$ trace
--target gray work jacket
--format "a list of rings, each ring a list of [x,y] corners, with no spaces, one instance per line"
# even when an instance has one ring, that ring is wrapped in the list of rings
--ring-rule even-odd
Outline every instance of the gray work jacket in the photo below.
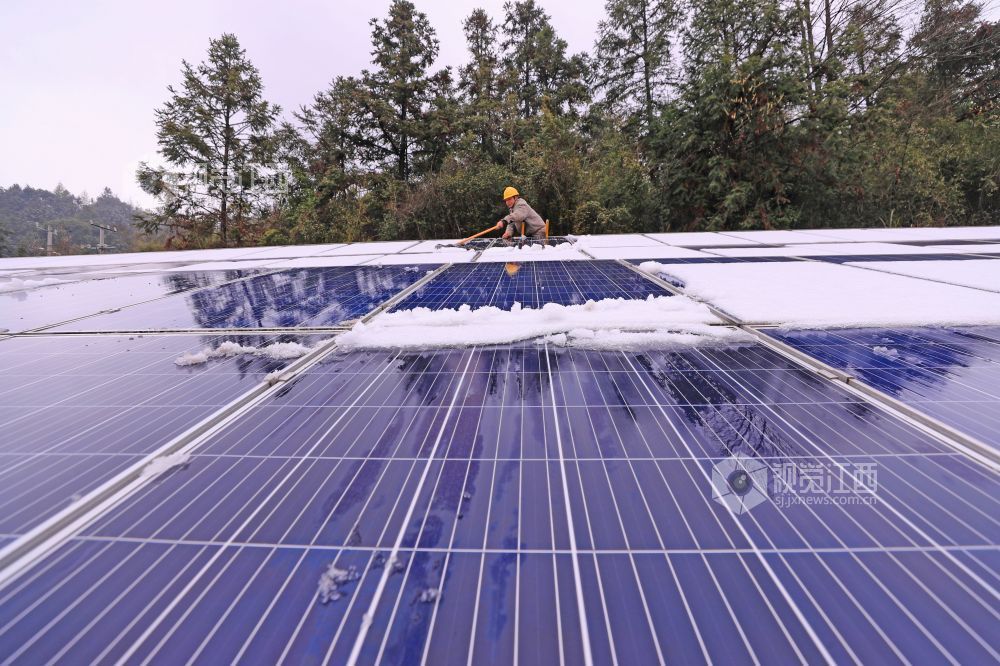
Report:
[[[509,214],[502,220],[508,224],[507,230],[514,236],[521,236],[521,224],[524,223],[524,235],[529,237],[540,238],[544,238],[544,233],[545,225],[543,219],[530,206],[523,198],[518,197]]]

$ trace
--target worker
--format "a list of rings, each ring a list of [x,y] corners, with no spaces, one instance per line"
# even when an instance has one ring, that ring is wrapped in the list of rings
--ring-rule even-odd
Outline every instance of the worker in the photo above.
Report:
[[[503,199],[509,210],[509,214],[497,223],[496,228],[501,229],[507,224],[507,228],[502,238],[508,241],[515,233],[535,239],[545,240],[545,224],[542,219],[519,194],[518,190],[509,186],[503,191]]]

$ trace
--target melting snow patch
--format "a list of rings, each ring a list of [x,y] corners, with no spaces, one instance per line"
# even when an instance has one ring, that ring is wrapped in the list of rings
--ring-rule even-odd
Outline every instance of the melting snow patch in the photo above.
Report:
[[[299,358],[309,352],[309,348],[297,342],[284,342],[282,343],[276,343],[258,350],[257,353],[263,356],[278,360]]]
[[[157,476],[173,468],[187,465],[191,456],[187,453],[175,453],[170,455],[159,457],[150,462],[141,472],[141,478],[148,478]]]
[[[192,353],[186,353],[174,360],[175,365],[180,366],[189,366],[207,363],[209,356],[205,350],[200,352]]]
[[[341,569],[336,566],[336,563],[330,563],[325,571],[321,574],[318,585],[318,594],[320,602],[324,604],[340,599],[343,596],[340,590],[340,586],[345,583],[356,580],[360,577],[355,567],[350,567],[347,569]]]
[[[379,314],[367,323],[360,322],[337,339],[340,349],[406,349],[498,344],[537,339],[556,344],[601,349],[637,348],[674,343],[688,344],[710,340],[748,338],[747,334],[722,326],[711,326],[721,323],[704,305],[680,296],[650,296],[644,300],[608,299],[573,305],[549,303],[538,309],[523,308],[517,303],[510,311],[490,306],[474,310],[466,304],[456,309],[434,310],[423,308]]]
[[[252,346],[244,346],[232,341],[224,341],[216,348],[210,352],[211,357],[215,358],[220,357],[229,357],[249,353],[255,353],[258,349]]]
[[[15,291],[64,283],[68,280],[53,278],[44,278],[36,280],[32,279],[11,278],[10,280],[0,283],[0,293],[4,292]]]
[[[898,356],[898,350],[884,346],[874,346],[873,351],[877,354],[888,357],[894,357]]]
[[[260,348],[252,346],[246,346],[230,341],[225,341],[213,349],[207,348],[195,353],[188,352],[177,358],[174,363],[179,366],[188,366],[202,364],[213,358],[229,358],[241,355],[252,354],[278,360],[286,360],[298,358],[308,353],[310,348],[296,342],[281,342]]]
[[[418,599],[420,603],[432,603],[438,600],[440,594],[438,588],[427,588],[422,590],[420,594]]]

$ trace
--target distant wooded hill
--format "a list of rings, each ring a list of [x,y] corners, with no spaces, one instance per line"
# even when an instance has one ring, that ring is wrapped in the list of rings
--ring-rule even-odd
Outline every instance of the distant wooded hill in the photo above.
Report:
[[[51,224],[56,231],[53,250],[59,254],[96,253],[99,236],[98,228],[90,226],[90,222],[117,227],[118,233],[107,233],[105,242],[113,247],[113,251],[127,251],[135,249],[138,235],[132,224],[132,218],[137,209],[119,199],[108,187],[95,199],[84,194],[77,197],[60,185],[53,191],[14,184],[8,188],[0,187],[0,256],[24,256],[46,254],[46,232],[37,228]]]

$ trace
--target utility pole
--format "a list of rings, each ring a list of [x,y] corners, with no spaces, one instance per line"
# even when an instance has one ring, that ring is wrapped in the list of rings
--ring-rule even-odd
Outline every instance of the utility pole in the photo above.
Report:
[[[111,249],[111,246],[105,243],[105,231],[117,232],[117,228],[114,226],[106,226],[90,221],[90,225],[99,228],[99,242],[97,246],[98,254],[103,254],[104,250]]]
[[[53,242],[55,234],[57,233],[50,223],[47,223],[44,228],[36,222],[35,225],[36,229],[48,232],[47,233],[46,252],[46,256],[53,256],[54,252],[53,248],[54,242]]]

